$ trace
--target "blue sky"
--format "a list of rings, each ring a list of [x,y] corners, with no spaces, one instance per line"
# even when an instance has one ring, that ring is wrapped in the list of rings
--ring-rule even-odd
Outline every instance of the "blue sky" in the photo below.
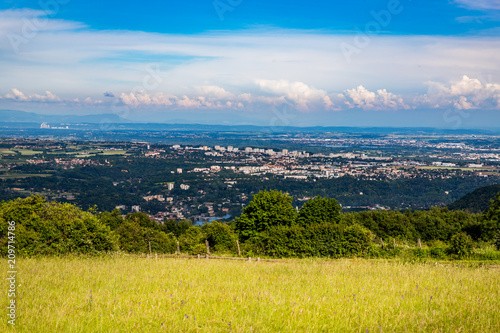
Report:
[[[382,0],[348,1],[342,2],[328,0],[304,1],[235,0],[167,1],[119,1],[115,0],[101,1],[51,0],[55,3],[60,3],[57,17],[73,21],[83,22],[94,29],[131,30],[164,33],[184,33],[193,34],[207,31],[245,29],[261,26],[271,26],[292,29],[315,29],[335,32],[339,31],[346,33],[364,25],[372,19],[370,11],[380,11],[387,8],[390,1]],[[499,15],[481,9],[480,1],[465,1],[461,2],[445,1],[436,1],[400,0],[398,1],[405,10],[392,21],[386,32],[392,34],[436,34],[445,35],[468,34],[476,31],[497,28],[497,22],[487,16]],[[3,1],[1,9],[41,8],[40,1],[24,1]],[[45,0],[48,8],[55,8],[50,0]],[[495,4],[496,1],[483,1]],[[476,8],[465,5],[469,3]],[[463,22],[466,17],[472,18]]]
[[[55,114],[70,113],[82,114],[113,113],[135,121],[190,122],[306,126],[310,125],[476,127],[491,127],[500,122],[500,0],[450,0],[446,1],[374,0],[341,2],[325,1],[202,0],[198,1],[110,1],[43,0],[39,1],[0,1],[0,109],[13,109]]]

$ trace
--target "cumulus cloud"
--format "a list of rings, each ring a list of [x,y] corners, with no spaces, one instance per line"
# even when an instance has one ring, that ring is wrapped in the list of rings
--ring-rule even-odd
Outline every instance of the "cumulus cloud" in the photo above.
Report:
[[[147,107],[167,107],[171,109],[220,109],[243,108],[243,103],[237,99],[234,95],[219,87],[209,86],[205,86],[200,89],[206,94],[202,95],[192,95],[194,96],[182,95],[179,96],[160,92],[150,92],[140,91],[125,93],[121,93],[119,99],[124,105],[137,108],[146,106]]]
[[[260,90],[252,92],[234,93],[222,87],[213,85],[201,86],[193,88],[194,93],[188,94],[176,94],[144,90],[118,93],[120,94],[105,93],[105,101],[88,97],[84,98],[62,99],[50,91],[46,91],[42,95],[37,93],[29,95],[16,88],[12,88],[5,95],[0,96],[0,100],[8,100],[21,103],[26,102],[61,103],[69,105],[116,105],[116,103],[139,109],[144,107],[176,110],[177,109],[230,110],[243,109],[252,110],[264,107],[285,105],[290,106],[300,111],[323,110],[331,110],[335,111],[352,109],[371,110],[403,110],[423,108],[432,108],[436,109],[451,108],[465,110],[482,108],[487,109],[500,109],[500,84],[494,83],[483,83],[478,79],[463,75],[461,79],[446,84],[438,82],[427,82],[428,90],[426,94],[415,97],[408,102],[401,96],[384,89],[372,91],[362,85],[336,93],[314,88],[302,82],[296,82],[284,80],[259,80],[255,82]]]
[[[102,100],[93,98],[89,96],[81,100],[78,98],[75,99],[71,101],[62,101],[66,104],[72,104],[88,106],[93,106],[100,105],[104,103]]]
[[[210,96],[221,99],[226,98],[231,98],[234,96],[229,92],[227,91],[223,88],[219,86],[212,85],[208,85],[206,86],[201,86],[199,89],[200,93],[205,96]]]
[[[73,98],[59,101],[63,103],[84,103],[87,95],[104,99],[92,99],[93,103],[122,104],[134,107],[183,108],[249,108],[258,109],[262,106],[289,105],[301,111],[313,110],[368,109],[405,109],[411,97],[398,95],[402,91],[421,91],[429,80],[443,82],[467,72],[472,77],[485,73],[494,77],[500,77],[500,39],[489,36],[372,36],[369,46],[347,63],[340,47],[344,41],[350,43],[358,37],[356,33],[338,35],[321,32],[276,29],[214,32],[200,34],[178,35],[132,31],[92,30],[77,22],[55,20],[56,14],[41,10],[0,10],[0,88],[16,86],[23,91],[49,90]],[[474,108],[477,104],[478,93],[456,95],[451,104],[427,93],[427,107],[433,103],[451,107]],[[10,91],[10,100],[21,102],[31,99],[50,100],[48,93],[28,96]],[[435,95],[452,94],[448,86],[434,88]],[[5,34],[18,37],[18,53],[8,38],[1,38]],[[27,24],[36,28],[33,33],[23,34]],[[364,87],[385,87],[376,91],[370,91]],[[137,92],[134,87],[143,87],[145,92]],[[415,107],[413,99],[409,108]],[[365,86],[357,87],[361,81]]]
[[[3,96],[3,98],[8,99],[23,101],[29,100],[28,99],[28,97],[21,91],[16,88],[12,88],[7,94]]]
[[[142,91],[136,91],[138,92],[120,93],[120,100],[126,105],[135,107],[142,106],[170,106],[174,104],[178,97],[169,95],[162,93],[152,94]]]
[[[332,108],[333,104],[332,100],[324,90],[314,88],[302,82],[292,82],[285,80],[257,80],[256,82],[259,88],[265,92],[269,92],[278,96],[282,100],[286,99],[296,104],[297,107],[302,110],[308,110],[316,106],[317,107]]]
[[[344,93],[339,95],[340,98],[344,99],[345,104],[350,108],[359,108],[365,110],[376,110],[399,109],[407,109],[410,107],[404,103],[403,98],[390,92],[385,89],[380,89],[375,92],[366,89],[363,85],[359,85],[358,87],[346,90]]]
[[[456,3],[461,6],[469,9],[486,10],[500,10],[500,0],[455,0],[455,4]]]
[[[245,92],[238,94],[229,91],[222,87],[215,85],[210,85],[200,86],[194,89],[195,93],[190,94],[176,95],[172,94],[168,95],[161,92],[152,92],[138,91],[120,94],[120,99],[123,104],[134,107],[147,106],[160,106],[176,108],[193,109],[203,108],[208,109],[240,109],[246,106],[266,105],[274,106],[281,104],[292,103],[298,109],[304,111],[314,108],[332,108],[333,102],[324,90],[313,88],[302,82],[291,82],[284,80],[256,80],[257,88],[260,88],[260,92],[254,93]]]
[[[20,103],[48,103],[69,106],[93,106],[105,104],[101,99],[95,98],[89,96],[80,98],[80,97],[66,99],[62,98],[50,91],[46,91],[42,93],[27,94],[20,90],[16,88],[12,88],[5,94],[0,96],[0,101],[6,101]]]
[[[460,80],[453,81],[447,84],[432,81],[427,83],[428,87],[428,92],[422,98],[422,102],[426,105],[435,108],[453,107],[457,109],[465,110],[482,108],[487,109],[496,109],[500,108],[500,84],[496,83],[490,83],[482,82],[476,78],[472,78],[464,74]]]
[[[54,102],[61,101],[61,99],[50,91],[46,91],[42,94],[27,95],[18,89],[13,87],[10,91],[5,94],[2,98],[4,99],[17,101],[36,102]]]

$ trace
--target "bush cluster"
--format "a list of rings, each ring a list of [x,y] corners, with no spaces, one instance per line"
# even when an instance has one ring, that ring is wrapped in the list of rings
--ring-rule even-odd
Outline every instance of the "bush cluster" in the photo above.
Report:
[[[318,197],[309,200],[299,209],[292,206],[293,198],[286,193],[278,191],[263,191],[256,194],[238,217],[230,223],[214,222],[195,227],[190,220],[167,220],[159,223],[143,213],[134,213],[123,216],[119,210],[99,213],[84,211],[73,205],[65,203],[48,202],[39,195],[0,203],[0,255],[7,255],[8,221],[16,221],[16,247],[19,255],[57,255],[69,253],[92,254],[119,250],[132,253],[170,253],[205,254],[207,242],[212,253],[233,255],[239,252],[251,256],[292,257],[393,257],[432,258],[438,259],[470,257],[480,246],[500,247],[500,194],[491,202],[488,210],[482,214],[474,214],[463,211],[450,211],[445,208],[434,208],[427,211],[370,211],[354,213],[343,213],[336,199]],[[499,258],[498,253],[493,250],[483,250],[482,258]]]

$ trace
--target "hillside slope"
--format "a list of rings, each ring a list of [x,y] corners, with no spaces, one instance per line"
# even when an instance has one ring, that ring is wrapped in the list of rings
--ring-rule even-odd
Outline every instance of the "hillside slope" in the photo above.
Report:
[[[452,210],[466,210],[477,213],[487,210],[490,200],[494,198],[497,193],[500,192],[500,183],[495,185],[487,186],[479,188],[470,193],[467,194],[461,198],[449,205],[448,208]]]

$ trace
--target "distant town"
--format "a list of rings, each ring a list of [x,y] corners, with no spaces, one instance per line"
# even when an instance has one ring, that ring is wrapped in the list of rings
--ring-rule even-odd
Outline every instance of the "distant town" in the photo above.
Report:
[[[38,193],[50,199],[75,203],[86,209],[93,207],[104,210],[118,209],[124,214],[133,211],[146,212],[159,221],[166,219],[190,219],[201,223],[217,219],[228,219],[238,214],[256,192],[270,187],[291,193],[296,199],[297,208],[305,201],[317,195],[336,197],[346,210],[387,209],[420,209],[446,205],[478,187],[500,183],[500,139],[495,135],[462,133],[438,137],[428,133],[363,133],[362,129],[355,132],[312,131],[301,133],[291,132],[248,131],[178,130],[174,131],[92,130],[77,130],[61,125],[53,126],[42,122],[38,133],[31,131],[29,135],[4,135],[0,142],[0,200]],[[128,134],[130,139],[122,140]]]

